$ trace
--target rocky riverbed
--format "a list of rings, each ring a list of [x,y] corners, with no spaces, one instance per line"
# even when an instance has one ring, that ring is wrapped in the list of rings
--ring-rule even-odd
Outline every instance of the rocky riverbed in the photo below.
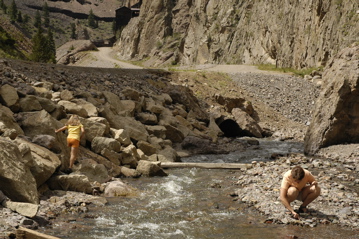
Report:
[[[155,71],[153,75],[149,72],[140,70],[118,72],[113,69],[99,69],[93,68],[85,73],[81,67],[71,68],[45,65],[33,65],[25,66],[21,63],[10,61],[12,68],[24,74],[15,76],[22,78],[30,78],[33,84],[44,79],[58,87],[62,86],[68,90],[80,89],[86,91],[88,84],[100,91],[113,89],[116,93],[126,86],[145,92],[157,92],[165,82],[170,84],[188,87],[200,101],[201,106],[207,110],[215,108],[214,95],[221,94],[230,97],[237,97],[250,101],[255,111],[252,116],[265,131],[270,133],[272,140],[303,140],[310,120],[313,105],[320,91],[320,84],[312,80],[302,79],[289,75],[237,72],[231,72],[230,78],[220,74],[207,74],[200,71],[193,74],[189,72],[170,74],[163,72]],[[308,157],[301,154],[279,155],[271,155],[272,160],[267,162],[253,162],[251,168],[243,172],[242,176],[228,178],[236,189],[230,195],[235,199],[234,203],[240,202],[261,212],[267,218],[265,223],[292,224],[296,225],[314,227],[320,224],[333,224],[358,230],[358,162],[359,153],[358,145],[339,145],[322,149],[315,157]],[[36,230],[42,226],[51,226],[52,221],[60,214],[69,215],[69,219],[86,214],[90,205],[102,206],[107,203],[105,198],[86,194],[67,191],[49,191],[45,188],[38,188],[41,195],[39,209],[35,217],[28,218],[6,208],[0,210],[0,229],[4,238],[14,237],[14,229],[19,226],[24,226]],[[322,195],[309,206],[311,214],[302,214],[300,220],[294,220],[286,212],[278,199],[280,182],[283,173],[295,165],[300,165],[309,170],[313,173],[322,189]],[[226,142],[232,150],[255,146],[240,144],[234,145],[236,141],[228,138],[219,138],[218,142]],[[3,84],[7,84],[12,76],[5,71]],[[196,124],[197,129],[203,129],[202,125]],[[181,113],[183,107],[176,110]]]
[[[359,167],[357,160],[359,156],[359,145],[342,145],[339,153],[337,147],[332,147],[324,149],[315,157],[307,157],[301,154],[295,154],[282,157],[270,162],[253,162],[253,167],[245,172],[243,176],[236,178],[234,183],[240,188],[232,195],[239,201],[251,205],[267,217],[266,223],[294,224],[304,226],[314,227],[320,224],[337,224],[345,227],[349,227],[355,230],[359,230],[359,204],[358,200],[359,186],[359,179],[358,175]],[[280,202],[279,197],[280,183],[283,173],[295,165],[299,165],[313,173],[321,188],[321,196],[309,205],[309,213],[301,214],[299,220],[293,219]],[[300,201],[295,201],[292,205],[296,210],[300,205]]]

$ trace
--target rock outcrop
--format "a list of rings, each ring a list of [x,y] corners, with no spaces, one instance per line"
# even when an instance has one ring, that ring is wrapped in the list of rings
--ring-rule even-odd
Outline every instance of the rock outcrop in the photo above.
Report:
[[[338,56],[329,62],[328,67],[324,72],[323,79],[325,83],[325,87],[321,93],[316,103],[312,121],[305,137],[305,153],[310,154],[315,154],[321,148],[338,144],[355,143],[359,143],[359,137],[358,133],[359,127],[359,104],[358,100],[359,94],[359,46],[356,44],[351,47],[343,49]]]
[[[116,45],[119,57],[126,59],[148,59],[144,64],[153,65],[162,65],[183,64],[188,65],[210,63],[235,64],[249,64],[268,63],[283,67],[303,68],[326,65],[327,61],[343,48],[354,42],[358,41],[358,12],[359,6],[357,1],[324,1],[320,0],[306,1],[247,1],[229,0],[224,2],[215,0],[202,0],[192,1],[184,0],[172,1],[154,0],[143,2],[139,17],[133,18],[123,30],[120,38]]]

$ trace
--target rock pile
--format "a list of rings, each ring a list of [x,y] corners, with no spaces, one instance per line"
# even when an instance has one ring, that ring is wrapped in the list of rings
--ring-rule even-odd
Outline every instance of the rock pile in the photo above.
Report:
[[[296,122],[303,124],[308,124],[310,121],[313,107],[316,100],[319,95],[320,87],[311,81],[305,80],[301,77],[280,75],[274,75],[269,78],[268,75],[249,73],[237,73],[232,75],[233,80],[237,83],[239,87],[248,92],[250,96],[265,103],[272,108],[280,112],[281,115]]]
[[[1,82],[0,93],[0,159],[2,163],[0,188],[10,201],[25,202],[36,204],[44,204],[43,199],[49,199],[46,194],[50,190],[73,191],[97,195],[106,193],[107,182],[119,177],[162,176],[167,175],[160,166],[161,162],[181,160],[177,150],[185,149],[187,154],[193,152],[204,144],[212,147],[202,147],[205,151],[224,153],[234,149],[239,150],[246,146],[234,141],[235,147],[221,146],[223,133],[209,113],[201,107],[199,101],[187,87],[171,84],[166,77],[166,72],[146,70],[131,71],[110,69],[82,68],[1,60],[0,65],[0,78]],[[54,130],[63,126],[71,114],[79,115],[86,131],[81,143],[78,162],[74,167],[74,172],[68,175],[60,172],[68,167],[69,149],[66,144],[66,133],[55,134]],[[108,189],[110,195],[121,195],[134,191],[125,185],[115,185],[112,189]],[[47,220],[37,213],[36,220]],[[238,123],[241,116],[236,116]],[[247,117],[244,110],[242,116]],[[30,224],[35,227],[36,223]]]

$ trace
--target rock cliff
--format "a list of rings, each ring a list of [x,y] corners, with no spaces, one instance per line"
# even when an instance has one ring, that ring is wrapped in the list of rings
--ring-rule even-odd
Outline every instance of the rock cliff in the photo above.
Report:
[[[305,138],[305,152],[309,154],[315,154],[319,149],[333,145],[339,144],[358,143],[359,141],[358,131],[359,127],[359,116],[358,112],[359,106],[358,98],[359,86],[359,46],[354,46],[343,49],[334,59],[329,62],[328,66],[323,75],[323,79],[325,83],[325,87],[322,91],[316,103],[312,121]]]
[[[340,50],[354,42],[359,41],[358,35],[359,27],[358,1],[349,0],[337,1],[312,0],[308,1],[253,1],[229,0],[224,2],[215,0],[155,0],[142,2],[139,18],[133,18],[123,30],[120,38],[116,44],[119,57],[127,59],[146,60],[144,64],[153,65],[220,63],[229,64],[251,64],[264,63],[275,64],[281,67],[306,68],[326,65],[327,61]]]

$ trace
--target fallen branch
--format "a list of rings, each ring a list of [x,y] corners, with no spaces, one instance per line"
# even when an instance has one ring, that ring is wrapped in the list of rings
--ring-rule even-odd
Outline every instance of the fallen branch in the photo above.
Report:
[[[60,238],[52,236],[37,232],[33,230],[28,229],[23,227],[20,227],[20,228],[16,230],[16,239],[60,239]]]
[[[215,169],[248,169],[252,167],[252,165],[250,164],[229,163],[197,163],[177,162],[161,162],[161,167],[164,168],[196,168]]]

